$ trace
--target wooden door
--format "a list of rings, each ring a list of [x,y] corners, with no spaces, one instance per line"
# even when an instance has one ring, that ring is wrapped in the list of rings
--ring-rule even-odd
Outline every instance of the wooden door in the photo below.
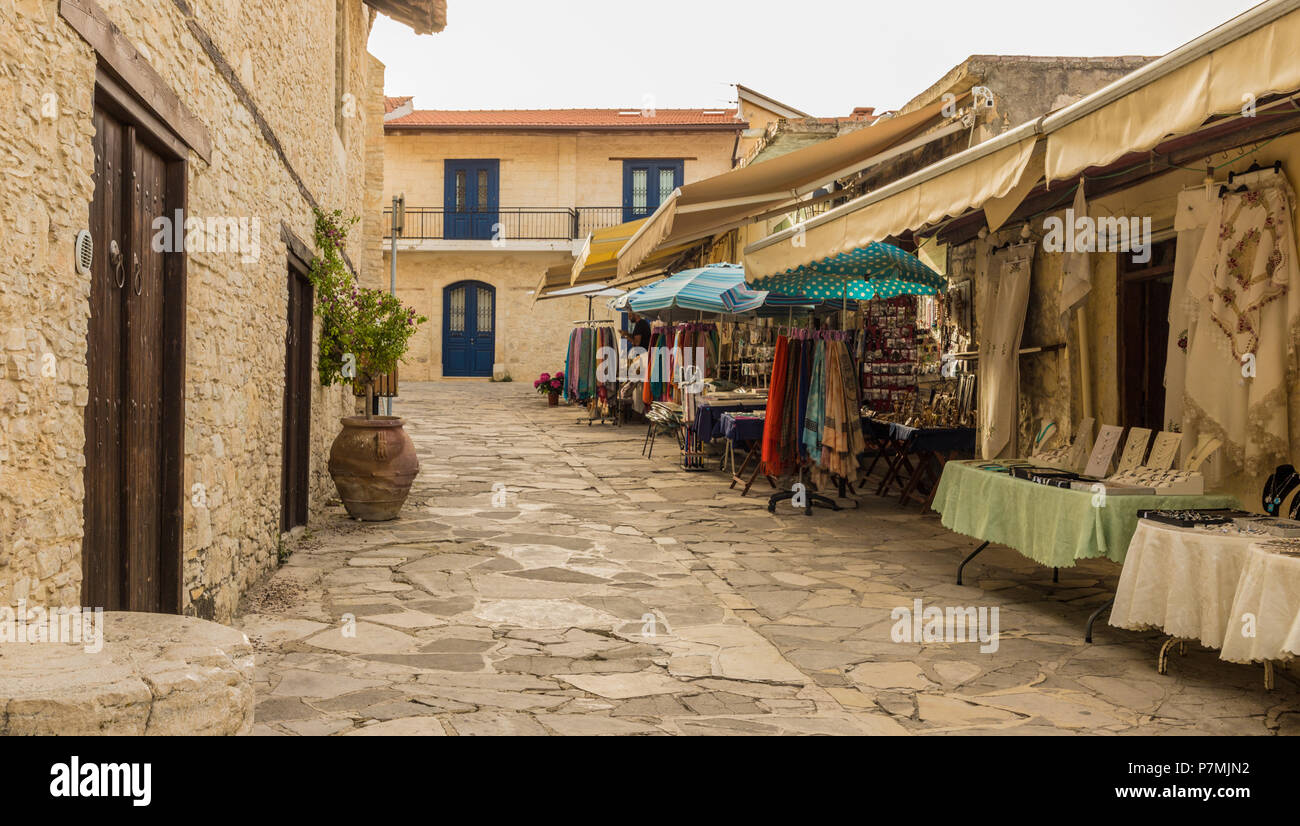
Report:
[[[492,240],[495,228],[499,220],[499,160],[495,159],[477,160],[446,160],[444,166],[444,239]]]
[[[87,349],[89,396],[85,417],[86,445],[83,556],[83,597],[86,605],[111,610],[174,612],[179,610],[180,534],[179,438],[182,433],[183,289],[167,282],[182,269],[168,260],[182,254],[154,244],[154,220],[183,205],[183,163],[166,158],[143,134],[113,110],[97,105],[94,115],[95,193],[91,208],[91,230],[95,245]],[[179,301],[182,318],[168,321]]]
[[[291,265],[288,272],[288,300],[286,334],[285,379],[283,415],[281,531],[286,531],[308,522],[310,469],[311,361],[313,325],[313,289],[304,272],[299,268]]]
[[[475,281],[464,281],[448,286],[443,292],[443,375],[449,377],[491,377],[495,356],[495,290],[490,285]]]

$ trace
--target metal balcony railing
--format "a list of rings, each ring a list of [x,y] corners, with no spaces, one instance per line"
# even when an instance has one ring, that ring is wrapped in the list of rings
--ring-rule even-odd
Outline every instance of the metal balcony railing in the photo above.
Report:
[[[623,207],[535,208],[525,207],[501,208],[459,212],[441,207],[407,207],[405,211],[405,228],[398,238],[406,240],[525,240],[530,241],[583,239],[593,231],[623,222]],[[391,240],[392,208],[385,209],[384,237]]]

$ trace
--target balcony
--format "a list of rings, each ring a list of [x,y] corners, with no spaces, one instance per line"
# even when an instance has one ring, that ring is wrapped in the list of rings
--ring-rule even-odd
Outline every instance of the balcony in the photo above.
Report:
[[[399,245],[433,249],[420,242],[505,242],[512,245],[516,242],[572,242],[584,239],[593,231],[623,222],[623,206],[611,207],[539,208],[499,208],[489,211],[458,212],[439,207],[408,207],[405,211],[405,227],[399,238]],[[385,210],[384,232],[386,240],[391,240],[392,208]]]

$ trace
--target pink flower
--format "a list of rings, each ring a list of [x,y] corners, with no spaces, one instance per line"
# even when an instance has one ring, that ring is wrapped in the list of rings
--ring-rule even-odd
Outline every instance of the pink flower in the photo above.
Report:
[[[548,373],[542,373],[538,380],[545,382],[551,380],[551,375]]]

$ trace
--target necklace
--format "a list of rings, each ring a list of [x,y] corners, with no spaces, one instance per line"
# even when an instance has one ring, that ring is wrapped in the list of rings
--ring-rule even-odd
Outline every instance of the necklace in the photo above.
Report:
[[[1266,512],[1272,515],[1276,514],[1284,498],[1288,495],[1300,476],[1296,469],[1288,464],[1279,467],[1266,483],[1263,502]],[[1290,472],[1285,481],[1281,481],[1281,474],[1289,466]]]

